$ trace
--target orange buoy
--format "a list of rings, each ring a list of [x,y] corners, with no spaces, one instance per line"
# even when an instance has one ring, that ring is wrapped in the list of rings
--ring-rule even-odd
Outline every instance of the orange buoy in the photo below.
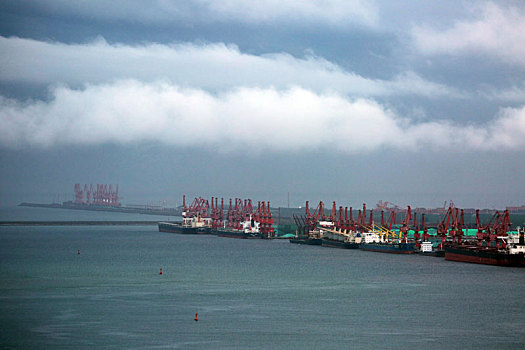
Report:
[[[162,275],[162,268],[160,268],[160,273],[158,274]]]
[[[197,323],[198,319],[198,313],[195,313],[195,318],[194,319]]]

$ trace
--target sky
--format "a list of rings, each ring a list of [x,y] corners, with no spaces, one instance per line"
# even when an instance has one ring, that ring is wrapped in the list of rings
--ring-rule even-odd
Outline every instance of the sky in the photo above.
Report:
[[[357,207],[366,202],[371,208],[380,200],[411,207],[440,207],[449,200],[464,208],[498,208],[525,204],[525,4],[521,1],[462,1],[298,0],[186,0],[44,1],[1,0],[0,9],[0,202],[11,205],[24,201],[45,203],[73,199],[73,184],[118,184],[122,203],[180,205],[183,197],[237,197],[271,202],[273,206],[301,206],[307,201]]]

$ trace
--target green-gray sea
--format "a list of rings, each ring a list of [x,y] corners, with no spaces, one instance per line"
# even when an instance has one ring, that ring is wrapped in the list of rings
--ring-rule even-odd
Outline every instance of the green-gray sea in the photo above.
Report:
[[[285,240],[243,240],[206,236],[181,235],[158,232],[156,226],[38,226],[0,227],[0,349],[472,349],[525,349],[525,269],[488,266],[445,261],[441,258],[414,255],[406,256],[292,244]],[[59,210],[27,208],[27,217],[44,216],[73,220],[80,215],[110,217],[99,213],[82,214]],[[132,216],[137,220],[149,220],[143,216]],[[197,311],[200,321],[193,321]]]

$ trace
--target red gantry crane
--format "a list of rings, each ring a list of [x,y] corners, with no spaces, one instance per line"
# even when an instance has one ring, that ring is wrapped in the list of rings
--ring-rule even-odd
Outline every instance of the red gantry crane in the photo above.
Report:
[[[315,230],[320,220],[321,221],[325,221],[326,217],[324,211],[324,205],[322,201],[320,201],[318,205],[314,211],[312,213],[310,210],[308,201],[306,201],[306,210],[305,208],[306,222],[308,227],[310,231]]]
[[[400,236],[402,233],[402,242],[407,243],[407,235],[409,228],[411,217],[411,207],[409,206],[408,205],[405,217],[402,222],[400,229]]]
[[[197,218],[198,222],[203,218],[207,218],[208,216],[209,201],[201,197],[196,197],[190,205],[186,206],[185,194],[183,197],[183,206],[184,210],[182,214],[183,218]]]
[[[75,184],[74,186],[75,198],[74,203],[80,205],[92,205],[107,206],[116,207],[121,205],[119,201],[118,190],[118,183],[115,187],[115,190],[113,190],[113,185],[101,184],[97,184],[95,188],[92,183],[89,187],[85,183],[83,190],[80,184]],[[87,198],[84,202],[84,195]]]
[[[262,202],[258,202],[258,206],[257,210],[255,214],[255,220],[260,223],[260,230],[263,238],[274,238],[274,230],[272,226],[273,222],[270,206],[270,202]]]
[[[413,223],[414,231],[414,238],[416,246],[418,249],[421,247],[420,238],[420,228],[417,221],[417,213],[414,213]]]
[[[506,246],[505,240],[499,239],[497,237],[506,237],[511,225],[509,211],[505,210],[503,214],[498,211],[493,215],[489,222],[485,225],[480,225],[479,214],[479,209],[476,212],[476,218],[478,246],[482,246],[483,241],[485,241],[488,247],[492,247],[492,242],[495,242],[496,248],[505,248]]]
[[[219,208],[218,203],[218,198],[214,197],[212,197],[211,202],[212,205],[211,208],[212,228],[216,229],[222,227],[224,216],[223,218],[224,208],[224,200],[225,199],[221,198],[221,204]]]

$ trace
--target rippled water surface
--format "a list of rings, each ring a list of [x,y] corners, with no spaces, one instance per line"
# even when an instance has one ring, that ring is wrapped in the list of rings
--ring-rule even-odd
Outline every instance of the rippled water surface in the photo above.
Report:
[[[474,348],[481,349],[525,349],[525,269],[509,268],[450,262],[435,257],[405,256],[291,244],[283,240],[240,240],[208,236],[189,236],[159,233],[154,226],[98,226],[30,227],[0,227],[0,348],[69,349],[75,348],[184,349],[446,349]],[[193,321],[196,311],[199,317],[199,322]]]

